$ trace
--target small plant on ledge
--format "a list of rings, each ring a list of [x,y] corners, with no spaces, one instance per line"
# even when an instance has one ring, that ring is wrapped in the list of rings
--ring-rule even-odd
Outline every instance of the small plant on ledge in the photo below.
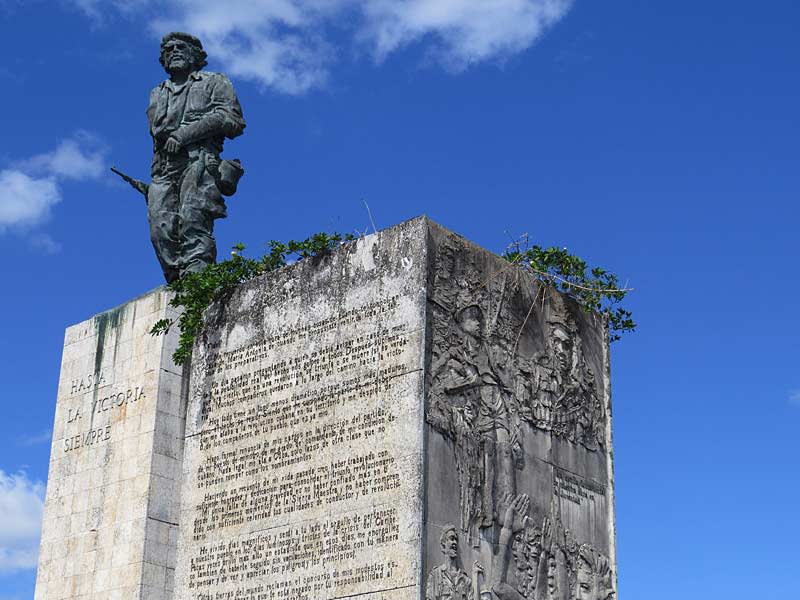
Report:
[[[172,357],[177,366],[185,364],[190,357],[195,339],[203,324],[203,313],[214,301],[225,301],[239,284],[287,265],[292,260],[296,261],[325,254],[341,244],[356,238],[353,234],[318,233],[302,241],[291,240],[285,243],[273,240],[268,245],[268,251],[260,260],[244,257],[245,246],[239,243],[233,247],[231,258],[205,267],[202,271],[188,274],[166,286],[174,295],[169,305],[183,310],[177,320],[180,333],[178,346]],[[527,246],[524,237],[522,242],[515,242],[501,256],[531,274],[545,285],[571,296],[587,311],[599,313],[608,319],[610,341],[617,341],[623,333],[633,331],[636,327],[631,312],[620,306],[630,288],[620,287],[617,275],[598,267],[589,268],[584,260],[568,252],[566,248]],[[151,329],[151,335],[166,334],[177,322],[173,319],[160,319]]]
[[[545,285],[571,296],[588,312],[598,313],[608,319],[609,337],[610,341],[618,341],[622,334],[634,331],[636,326],[631,313],[620,305],[632,288],[620,287],[617,275],[599,267],[590,268],[584,260],[568,252],[566,248],[551,247],[545,248],[538,245],[528,246],[527,237],[523,236],[520,240],[511,244],[502,256],[510,262],[531,274]]]
[[[206,266],[202,271],[189,274],[167,285],[167,289],[174,293],[169,305],[183,309],[177,321],[180,332],[179,343],[172,357],[176,365],[184,365],[190,357],[195,338],[203,324],[203,313],[214,301],[226,299],[239,284],[287,265],[291,259],[298,260],[325,254],[343,242],[355,239],[352,234],[318,233],[302,241],[291,240],[285,243],[273,240],[268,245],[268,252],[259,259],[246,258],[243,254],[245,247],[242,243],[235,245],[230,259]],[[167,333],[176,323],[174,319],[161,319],[152,327],[150,334],[155,335]]]

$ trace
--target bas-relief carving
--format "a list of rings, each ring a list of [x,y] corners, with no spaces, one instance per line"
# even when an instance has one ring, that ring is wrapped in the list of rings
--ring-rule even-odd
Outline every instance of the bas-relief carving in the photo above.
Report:
[[[521,417],[540,429],[579,444],[592,451],[605,447],[605,411],[597,390],[593,370],[588,367],[582,351],[582,341],[574,321],[560,297],[553,294],[549,300],[550,311],[547,320],[546,350],[535,355],[532,361],[519,359],[519,374],[522,393],[520,405]]]
[[[571,532],[562,526],[555,501],[549,517],[544,517],[539,524],[529,516],[529,497],[520,494],[509,506],[505,515],[499,540],[497,579],[492,585],[492,591],[502,600],[608,600],[614,597],[611,572],[608,559],[589,544],[578,544]],[[515,585],[510,585],[507,580],[508,572],[513,568]]]
[[[475,251],[470,252],[462,239],[451,235],[440,242],[436,255],[433,294],[429,299],[432,314],[433,340],[426,418],[432,428],[451,442],[458,486],[459,531],[449,531],[469,542],[460,548],[465,563],[474,565],[471,578],[461,571],[460,580],[473,582],[474,598],[553,600],[606,600],[615,596],[609,560],[585,540],[578,543],[572,533],[562,527],[558,505],[563,494],[553,497],[550,515],[533,521],[530,498],[518,490],[526,460],[525,430],[558,439],[586,454],[606,452],[606,406],[584,352],[582,335],[572,309],[561,296],[541,287],[530,293],[531,282],[522,280],[518,269],[499,270],[488,276]],[[493,548],[488,578],[478,559],[487,557],[481,539]],[[431,592],[430,578],[443,570],[443,566],[429,572],[428,598],[462,597]],[[555,469],[552,482],[543,487],[557,492]]]
[[[459,540],[457,528],[449,524],[444,526],[440,538],[441,551],[444,556],[444,562],[431,570],[426,581],[425,600],[479,600],[477,576],[482,571],[477,563],[473,567],[472,577],[464,571],[459,563]]]
[[[571,532],[563,527],[557,508],[557,503],[553,503],[550,516],[543,517],[539,522],[531,515],[530,498],[523,493],[506,502],[507,507],[502,518],[496,553],[493,557],[491,576],[487,578],[485,570],[478,560],[473,561],[471,575],[463,569],[459,554],[469,554],[460,547],[458,529],[452,525],[445,525],[442,529],[440,541],[444,562],[430,570],[426,583],[425,600],[614,600],[613,575],[607,557],[587,543],[578,544]]]
[[[594,374],[583,356],[581,339],[575,321],[561,297],[542,290],[536,295],[544,294],[547,311],[545,349],[526,356],[518,347],[524,323],[505,306],[505,296],[512,294],[522,285],[514,271],[504,273],[487,284],[479,280],[469,281],[469,268],[450,277],[447,258],[449,248],[445,246],[442,259],[437,263],[437,278],[442,281],[433,300],[435,339],[430,374],[428,423],[454,442],[456,465],[459,480],[462,530],[491,526],[505,508],[503,499],[516,494],[516,471],[524,467],[524,458],[520,426],[522,422],[593,451],[605,447],[605,410],[596,387]]]
[[[462,510],[461,527],[467,529],[475,524],[484,527],[491,526],[495,518],[495,494],[505,497],[515,492],[515,471],[522,459],[518,423],[513,406],[513,381],[509,380],[507,357],[487,342],[485,315],[479,305],[473,304],[460,309],[453,316],[458,329],[452,345],[442,352],[431,368],[435,402],[428,414],[429,423],[455,441],[457,469],[461,491],[460,498]]]

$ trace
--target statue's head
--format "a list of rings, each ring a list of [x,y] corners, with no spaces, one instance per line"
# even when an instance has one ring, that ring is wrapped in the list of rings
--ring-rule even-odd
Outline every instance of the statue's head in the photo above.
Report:
[[[611,571],[607,559],[587,544],[580,546],[577,559],[575,585],[573,596],[574,600],[611,600],[614,596]]]
[[[449,524],[444,527],[441,533],[440,538],[441,549],[443,554],[448,557],[457,558],[458,554],[458,533],[455,526]]]
[[[459,309],[455,314],[455,320],[464,332],[474,337],[481,337],[484,331],[485,321],[482,309],[477,305],[473,304]]]
[[[196,37],[190,34],[181,32],[171,32],[162,37],[159,61],[168,73],[179,72],[195,72],[203,68],[207,63],[207,55],[203,48],[201,41]]]
[[[570,372],[574,366],[574,356],[573,358],[574,345],[568,328],[563,323],[551,323],[549,342],[558,367],[565,374]]]

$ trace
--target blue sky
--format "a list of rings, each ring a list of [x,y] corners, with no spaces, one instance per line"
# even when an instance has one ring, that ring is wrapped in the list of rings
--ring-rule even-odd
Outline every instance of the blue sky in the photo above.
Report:
[[[319,230],[371,231],[366,202],[379,229],[421,213],[497,252],[523,232],[540,244],[562,246],[619,274],[636,289],[628,302],[640,329],[613,346],[613,391],[616,458],[620,595],[631,599],[796,598],[799,478],[796,441],[800,415],[798,236],[800,61],[800,6],[796,2],[579,0],[303,0],[231,2],[219,12],[210,1],[0,0],[0,78],[3,142],[0,146],[0,251],[2,255],[0,378],[0,600],[32,598],[37,530],[64,328],[161,284],[161,275],[149,243],[143,199],[106,171],[113,164],[143,179],[147,174],[151,150],[144,113],[148,91],[164,77],[157,60],[159,35],[174,24],[201,35],[211,55],[209,68],[231,74],[249,125],[244,136],[227,145],[226,156],[241,158],[247,172],[217,231],[220,250],[242,241],[255,255],[269,239],[301,238]]]

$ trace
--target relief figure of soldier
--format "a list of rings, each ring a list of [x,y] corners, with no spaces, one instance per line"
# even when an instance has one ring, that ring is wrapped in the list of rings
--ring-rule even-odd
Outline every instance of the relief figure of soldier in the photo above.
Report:
[[[546,349],[536,355],[532,361],[519,361],[523,391],[518,393],[519,397],[526,396],[522,406],[522,416],[538,428],[583,446],[591,452],[605,446],[605,413],[598,392],[593,372],[586,363],[577,327],[567,313],[565,307],[561,307],[550,314],[547,321]]]
[[[440,537],[441,550],[444,557],[444,562],[431,570],[426,582],[425,595],[425,600],[481,600],[478,590],[478,574],[483,571],[476,562],[471,578],[461,567],[459,561],[459,543],[458,532],[455,526],[447,524],[443,527]]]
[[[516,470],[522,453],[516,421],[510,410],[512,388],[504,371],[507,361],[499,351],[493,350],[487,342],[486,324],[482,309],[473,303],[455,312],[454,321],[458,328],[455,343],[434,363],[432,370],[438,415],[432,416],[432,424],[455,440],[456,459],[462,503],[462,529],[466,529],[468,524],[490,527],[505,509],[502,498],[514,498],[516,487]]]

